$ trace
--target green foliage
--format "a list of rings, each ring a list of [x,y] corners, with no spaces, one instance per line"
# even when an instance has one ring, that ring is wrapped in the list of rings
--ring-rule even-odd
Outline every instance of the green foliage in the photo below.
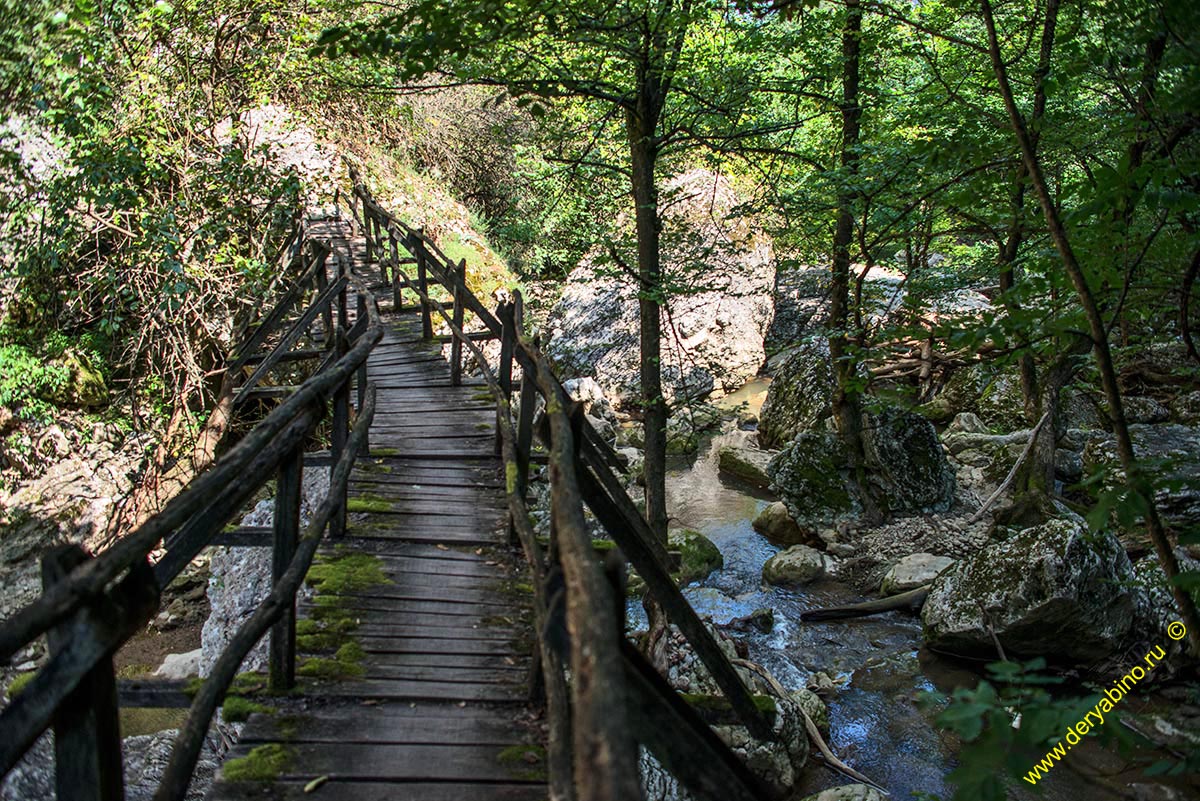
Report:
[[[46,399],[53,396],[65,386],[69,376],[68,370],[60,365],[48,364],[25,347],[14,344],[0,345],[0,405],[14,410],[24,419],[46,422],[53,407]]]
[[[988,665],[989,680],[982,680],[974,689],[960,688],[948,697],[937,692],[926,693],[922,700],[924,704],[944,707],[937,717],[937,724],[957,734],[962,740],[957,767],[947,776],[956,786],[954,801],[1005,801],[1009,791],[1001,779],[1016,779],[1025,775],[1087,710],[1093,709],[1101,696],[1055,698],[1048,690],[1062,683],[1062,679],[1044,673],[1045,661],[1039,658],[1025,663],[998,662]],[[1109,724],[1109,714],[1105,715],[1104,736],[1112,736],[1119,727]]]

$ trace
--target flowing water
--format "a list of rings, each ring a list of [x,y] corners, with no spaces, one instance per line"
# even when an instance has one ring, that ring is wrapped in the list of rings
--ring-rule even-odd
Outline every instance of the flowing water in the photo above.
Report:
[[[839,689],[828,702],[831,726],[830,746],[843,760],[892,792],[892,798],[950,797],[954,789],[944,778],[954,764],[954,738],[932,723],[937,711],[917,705],[920,694],[936,689],[947,692],[958,686],[976,684],[977,674],[920,650],[920,619],[903,611],[863,618],[819,623],[801,623],[798,615],[806,609],[856,603],[868,599],[837,580],[824,580],[796,590],[762,585],[761,565],[781,548],[754,531],[750,521],[772,500],[718,476],[717,453],[723,444],[744,444],[752,433],[732,430],[712,437],[694,459],[675,458],[669,466],[667,485],[671,526],[698,529],[714,542],[724,555],[724,567],[684,592],[700,614],[722,623],[765,607],[773,610],[775,623],[772,632],[741,635],[747,640],[751,659],[765,666],[789,689],[802,687],[818,670],[829,674]],[[1043,798],[1065,801],[1080,798],[1117,798],[1059,765],[1043,784]],[[801,795],[852,781],[826,769],[806,770]],[[755,414],[765,391],[765,383],[755,382],[722,402],[727,406],[745,404]],[[631,627],[644,627],[645,620],[639,604],[630,604]]]

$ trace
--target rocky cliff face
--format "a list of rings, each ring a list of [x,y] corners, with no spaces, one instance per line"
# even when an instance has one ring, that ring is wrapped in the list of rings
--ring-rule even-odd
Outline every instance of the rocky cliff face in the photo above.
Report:
[[[663,383],[668,402],[724,394],[735,389],[757,373],[764,361],[763,341],[773,315],[774,256],[771,242],[750,220],[735,213],[739,198],[726,178],[699,169],[677,177],[663,189],[663,266],[672,294],[663,313]],[[619,405],[629,406],[638,397],[639,334],[636,280],[608,257],[597,251],[573,270],[549,321],[551,336],[548,350],[566,376],[592,376]],[[634,270],[632,259],[621,258]]]

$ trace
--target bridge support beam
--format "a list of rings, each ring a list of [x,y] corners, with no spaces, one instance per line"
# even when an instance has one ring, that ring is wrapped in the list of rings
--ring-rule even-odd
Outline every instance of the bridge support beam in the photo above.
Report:
[[[80,681],[76,689],[64,700],[55,718],[55,775],[57,798],[82,801],[120,801],[124,798],[123,769],[115,677],[111,655],[97,663]],[[78,545],[65,545],[52,550],[42,559],[42,581],[45,589],[65,579],[73,569],[89,559]],[[46,636],[51,654],[59,653],[67,647],[74,636],[76,626],[87,627],[89,614],[85,609],[72,620],[49,631]]]
[[[274,515],[274,535],[272,583],[278,585],[292,560],[298,543],[303,463],[303,448],[298,447],[286,456],[279,466]],[[272,626],[269,650],[269,688],[274,691],[288,691],[295,685],[295,647],[296,627],[295,598],[283,612],[279,620]]]

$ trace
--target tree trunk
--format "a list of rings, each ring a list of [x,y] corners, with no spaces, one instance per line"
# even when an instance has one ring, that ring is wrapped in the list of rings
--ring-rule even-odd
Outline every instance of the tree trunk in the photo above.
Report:
[[[1050,235],[1087,319],[1094,357],[1100,374],[1119,457],[1130,490],[1140,495],[1146,509],[1145,519],[1149,538],[1171,587],[1185,626],[1193,655],[1200,656],[1200,617],[1190,595],[1174,582],[1180,568],[1157,510],[1152,484],[1142,472],[1136,458],[1123,407],[1121,394],[1107,336],[1107,328],[1049,190],[1024,119],[1015,102],[1001,53],[990,0],[980,0],[988,37],[988,50],[997,83]]]
[[[640,375],[645,452],[644,468],[646,515],[652,530],[665,542],[667,533],[667,514],[665,500],[665,474],[667,407],[662,393],[661,372],[661,269],[659,245],[660,234],[655,177],[657,146],[654,135],[660,110],[658,102],[641,91],[637,109],[627,111],[627,131],[631,155],[632,192],[635,203],[640,333]]]
[[[846,451],[852,475],[859,488],[867,519],[873,523],[881,522],[883,517],[868,480],[866,458],[862,432],[862,408],[857,379],[857,357],[851,352],[849,291],[851,262],[850,246],[854,240],[854,216],[857,191],[849,186],[858,172],[861,108],[859,104],[861,11],[858,0],[848,0],[842,44],[843,54],[843,80],[841,164],[845,173],[837,199],[837,215],[832,249],[829,344],[835,381],[831,405],[838,432]]]

